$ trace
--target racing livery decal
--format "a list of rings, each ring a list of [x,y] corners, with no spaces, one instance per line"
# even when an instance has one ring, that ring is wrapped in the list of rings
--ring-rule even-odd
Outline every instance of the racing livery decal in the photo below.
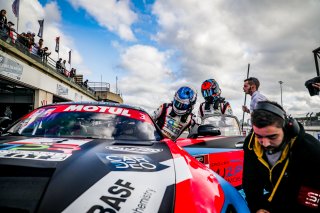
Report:
[[[163,149],[151,148],[142,147],[132,146],[106,146],[105,148],[108,150],[117,151],[128,152],[142,154],[152,154],[159,153],[163,151]]]
[[[207,166],[213,170],[225,179],[234,186],[236,187],[241,186],[242,182],[243,160],[243,152],[231,151],[227,151],[229,152],[219,152],[203,155],[196,155],[195,158],[199,161]]]
[[[81,145],[82,145],[92,140],[88,139],[77,140],[73,139],[53,138],[31,138],[33,139],[28,139],[16,141],[9,142],[0,144],[0,158],[5,158],[26,159],[35,160],[58,161],[62,161],[66,159],[71,156],[73,151],[81,150]]]
[[[62,212],[78,212],[80,208],[82,211],[89,212],[137,212],[143,213],[146,212],[150,213],[159,211],[160,206],[165,194],[166,188],[176,183],[175,182],[174,167],[174,160],[170,159],[160,163],[166,166],[166,168],[159,171],[150,172],[120,171],[112,171],[102,178],[80,196]],[[179,181],[183,181],[191,176],[178,175]],[[186,163],[182,157],[181,162]]]
[[[153,123],[149,116],[145,113],[137,110],[131,109],[127,109],[119,107],[102,106],[88,105],[60,105],[53,108],[42,108],[35,111],[31,113],[24,117],[24,118],[28,118],[32,120],[39,116],[44,117],[48,116],[53,113],[70,112],[86,112],[103,113],[117,115],[129,117],[138,120],[152,124],[154,124]]]
[[[110,155],[102,153],[97,154],[100,160],[107,165],[111,165],[112,168],[116,170],[127,170],[125,171],[134,170],[143,170],[150,171],[159,170],[167,168],[167,166],[165,166],[156,161],[152,160],[152,159],[145,155],[140,155],[120,154],[116,154],[118,155],[112,154]]]
[[[108,194],[110,196],[102,195],[99,199],[102,201],[110,207],[105,209],[102,205],[95,205],[90,208],[87,212],[92,213],[90,212],[94,213],[96,211],[94,210],[99,210],[101,212],[114,212],[119,211],[121,207],[121,203],[125,203],[127,199],[131,196],[132,192],[135,188],[131,187],[132,183],[128,182],[124,182],[122,179],[118,179],[112,186],[108,188]]]
[[[179,140],[175,141],[164,139],[146,111],[133,106],[104,102],[66,102],[43,106],[34,110],[3,131],[0,147],[0,166],[4,168],[0,186],[4,199],[0,199],[0,209],[6,212],[39,212],[54,213],[59,212],[72,213],[76,212],[103,213],[121,213],[192,212],[248,212],[245,201],[232,185],[203,164],[197,161],[192,155],[198,156],[211,167],[216,166],[220,168],[227,165],[227,159],[220,158],[221,164],[215,163],[215,158],[211,154],[218,153],[214,150],[226,152],[234,150],[235,145],[243,138],[227,137],[215,140],[216,136],[182,139],[187,142],[180,147]],[[307,190],[303,200],[318,205],[319,192],[312,190]],[[20,193],[24,192],[31,196],[25,196]],[[229,172],[226,167],[225,171],[226,177]],[[176,124],[172,123],[174,129]]]
[[[319,205],[320,201],[320,191],[309,187],[303,186],[300,189],[299,193],[298,202],[303,205],[307,206],[311,208],[317,209]]]

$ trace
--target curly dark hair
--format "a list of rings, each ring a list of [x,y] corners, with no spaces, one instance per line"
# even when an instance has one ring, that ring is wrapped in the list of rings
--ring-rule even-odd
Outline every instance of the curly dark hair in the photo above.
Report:
[[[251,116],[251,121],[253,125],[259,128],[262,128],[267,126],[274,125],[279,128],[283,128],[285,124],[285,120],[276,114],[266,110],[260,109],[256,110],[254,110]],[[267,103],[272,104],[284,111],[282,107],[282,106],[275,102],[269,101],[261,101],[261,103]]]

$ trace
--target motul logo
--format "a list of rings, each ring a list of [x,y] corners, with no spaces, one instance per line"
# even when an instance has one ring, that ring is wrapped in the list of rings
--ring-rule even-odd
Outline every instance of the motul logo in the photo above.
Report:
[[[96,112],[107,112],[111,114],[114,114],[126,116],[130,117],[129,110],[115,107],[99,106],[93,106],[75,105],[70,105],[69,107],[64,110],[65,111],[79,111]]]

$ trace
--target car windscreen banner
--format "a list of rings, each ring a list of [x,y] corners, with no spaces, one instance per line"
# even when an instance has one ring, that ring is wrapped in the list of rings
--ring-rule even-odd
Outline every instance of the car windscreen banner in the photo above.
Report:
[[[51,107],[46,107],[38,109],[24,117],[25,118],[39,117],[44,117],[48,116],[53,113],[70,112],[83,112],[102,113],[109,114],[117,116],[125,116],[133,119],[152,124],[153,123],[151,119],[146,113],[136,110],[128,108],[116,107],[105,106],[97,105],[61,105],[57,106]]]

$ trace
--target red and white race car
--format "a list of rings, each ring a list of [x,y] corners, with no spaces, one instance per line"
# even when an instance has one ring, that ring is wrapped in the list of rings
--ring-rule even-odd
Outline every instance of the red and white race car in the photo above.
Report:
[[[238,189],[241,189],[242,181],[243,159],[243,144],[245,137],[241,134],[239,122],[235,116],[227,115],[208,115],[202,121],[202,125],[192,130],[190,134],[185,134],[176,140],[177,144],[182,147],[199,161],[206,165],[225,179]]]
[[[36,109],[13,124],[3,131],[0,140],[0,212],[63,212],[67,213],[82,212],[98,213],[99,212],[123,213],[131,212],[135,213],[170,212],[221,212],[225,213],[238,212],[249,212],[245,201],[234,187],[214,172],[198,161],[173,141],[164,139],[160,131],[146,112],[142,109],[124,105],[94,102],[85,103],[81,102],[77,103],[70,102],[49,105]]]

